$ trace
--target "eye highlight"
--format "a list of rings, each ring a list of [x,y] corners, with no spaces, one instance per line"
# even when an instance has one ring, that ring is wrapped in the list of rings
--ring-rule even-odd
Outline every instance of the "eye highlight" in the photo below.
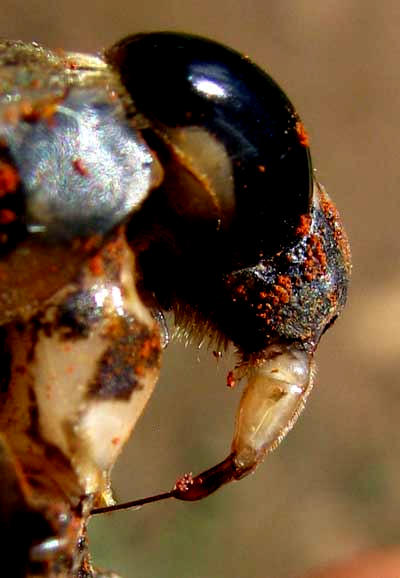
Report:
[[[213,81],[206,78],[200,78],[194,79],[189,76],[189,80],[192,81],[194,87],[199,93],[203,93],[207,98],[217,97],[215,98],[226,98],[227,94],[223,87],[216,82]]]

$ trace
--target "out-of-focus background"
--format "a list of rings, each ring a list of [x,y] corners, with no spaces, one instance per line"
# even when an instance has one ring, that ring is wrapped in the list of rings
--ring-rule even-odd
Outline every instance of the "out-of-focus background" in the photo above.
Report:
[[[254,476],[227,487],[203,502],[191,504],[171,501],[94,520],[91,525],[92,545],[97,565],[115,569],[125,578],[296,578],[310,568],[343,558],[364,548],[400,543],[399,505],[400,491],[400,360],[400,243],[399,238],[400,112],[400,4],[395,0],[282,0],[207,0],[187,2],[176,0],[86,0],[1,0],[0,35],[16,39],[35,40],[55,48],[95,52],[132,32],[166,29],[181,30],[210,36],[248,54],[282,84],[299,111],[310,134],[315,168],[342,213],[352,244],[354,272],[348,307],[343,317],[323,339],[317,355],[318,368],[317,383],[305,413],[291,435]],[[211,354],[173,345],[166,352],[160,384],[129,446],[115,469],[114,484],[118,499],[131,499],[171,488],[177,476],[191,470],[196,473],[222,459],[228,453],[237,396],[224,386],[229,360],[217,364]]]

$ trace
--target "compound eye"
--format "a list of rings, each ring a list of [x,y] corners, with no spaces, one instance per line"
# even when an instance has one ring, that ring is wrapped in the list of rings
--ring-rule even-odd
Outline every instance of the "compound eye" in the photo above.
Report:
[[[310,212],[312,176],[310,154],[304,130],[295,109],[278,85],[265,73],[244,56],[215,42],[194,36],[172,33],[151,33],[128,37],[109,50],[105,57],[116,67],[138,110],[150,120],[155,131],[166,142],[174,147],[179,162],[189,157],[199,165],[197,172],[201,179],[206,175],[206,191],[212,190],[214,201],[194,203],[195,210],[201,213],[217,211],[223,229],[228,230],[230,246],[247,260],[251,254],[272,253],[290,243],[301,215]],[[190,200],[184,196],[180,203],[190,207]]]

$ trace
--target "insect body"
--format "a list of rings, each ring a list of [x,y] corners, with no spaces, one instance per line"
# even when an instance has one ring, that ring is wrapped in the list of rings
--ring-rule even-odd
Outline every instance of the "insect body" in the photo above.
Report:
[[[89,513],[111,506],[110,471],[151,393],[158,376],[161,350],[168,340],[161,311],[173,311],[176,324],[184,334],[216,343],[219,349],[232,342],[240,359],[228,376],[228,383],[248,379],[237,414],[231,451],[224,461],[196,477],[184,476],[167,496],[190,501],[203,498],[225,483],[251,473],[294,424],[312,387],[313,355],[322,334],[344,307],[350,268],[349,248],[336,209],[313,175],[306,132],[291,103],[273,80],[245,57],[212,41],[181,34],[155,33],[128,37],[106,52],[103,59],[74,54],[56,54],[35,45],[4,41],[0,46],[0,309],[2,352],[0,431],[0,519],[7,533],[8,562],[15,576],[100,576],[91,567],[85,539]]]

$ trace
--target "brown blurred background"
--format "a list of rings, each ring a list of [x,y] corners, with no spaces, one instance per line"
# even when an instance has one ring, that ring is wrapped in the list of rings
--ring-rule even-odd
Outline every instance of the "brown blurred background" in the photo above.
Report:
[[[353,246],[354,276],[346,314],[324,338],[317,355],[319,369],[317,383],[306,412],[293,432],[255,476],[226,488],[207,500],[193,504],[172,502],[149,506],[139,511],[110,515],[91,523],[92,545],[97,565],[115,569],[127,578],[296,578],[311,567],[337,560],[368,547],[400,543],[399,507],[400,487],[400,413],[399,359],[400,341],[399,200],[400,141],[399,118],[400,3],[394,0],[283,0],[274,2],[263,0],[205,0],[201,2],[116,0],[1,0],[0,35],[78,51],[97,51],[129,33],[170,28],[207,35],[247,53],[282,84],[302,115],[311,137],[314,162],[320,179],[333,196],[343,216]],[[118,499],[129,499],[168,489],[179,474],[191,470],[198,472],[222,459],[228,452],[237,395],[224,387],[228,360],[218,366],[210,354],[173,345],[167,352],[160,384],[127,450],[115,469],[114,484]]]

